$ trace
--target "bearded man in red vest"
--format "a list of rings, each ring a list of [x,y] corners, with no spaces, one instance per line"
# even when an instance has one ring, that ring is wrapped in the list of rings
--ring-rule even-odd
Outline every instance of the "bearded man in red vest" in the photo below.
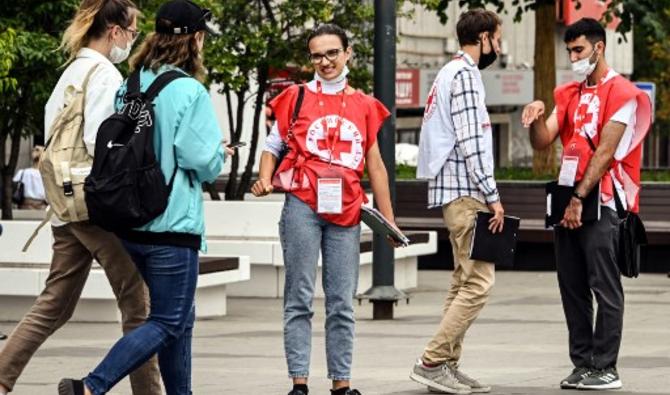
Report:
[[[590,18],[584,18],[569,26],[564,37],[573,71],[586,79],[582,82],[572,82],[557,88],[554,93],[556,108],[550,113],[546,113],[544,102],[536,101],[526,106],[522,114],[522,124],[530,129],[531,146],[538,150],[547,149],[559,136],[563,146],[559,185],[574,187],[574,193],[561,221],[555,228],[555,246],[559,287],[568,328],[570,357],[575,368],[560,384],[561,388],[594,389],[615,389],[623,387],[616,368],[622,333],[624,298],[619,269],[616,260],[620,220],[616,208],[617,196],[624,210],[637,213],[639,208],[640,170],[642,143],[651,123],[651,104],[648,96],[623,77],[610,68],[605,58],[606,32],[599,22]],[[600,214],[597,220],[581,222],[584,198],[593,190],[600,188]],[[598,305],[594,325],[593,294]]]

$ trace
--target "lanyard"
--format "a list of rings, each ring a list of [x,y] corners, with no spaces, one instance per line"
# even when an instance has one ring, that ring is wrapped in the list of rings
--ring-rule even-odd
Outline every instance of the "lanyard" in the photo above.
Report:
[[[317,80],[317,93],[318,97],[320,114],[325,137],[328,150],[329,150],[329,163],[332,163],[333,152],[336,142],[339,140],[344,110],[346,106],[346,91],[348,87],[348,82],[345,87],[341,92],[341,102],[336,125],[332,133],[330,128],[328,127],[328,123],[326,119],[325,106],[323,99],[323,95],[321,82]]]
[[[577,133],[581,132],[584,125],[584,120],[586,116],[586,112],[593,102],[598,95],[598,91],[600,87],[604,82],[606,78],[610,71],[608,70],[605,74],[599,81],[596,85],[594,89],[591,97],[588,103],[582,106],[581,102],[582,90],[586,86],[587,80],[580,84],[579,93],[579,98],[577,114],[577,118],[575,121],[575,130]]]

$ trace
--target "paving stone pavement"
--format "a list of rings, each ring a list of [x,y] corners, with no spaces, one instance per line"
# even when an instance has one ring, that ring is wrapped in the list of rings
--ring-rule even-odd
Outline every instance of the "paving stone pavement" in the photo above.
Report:
[[[461,367],[466,373],[494,386],[492,394],[519,395],[568,395],[574,391],[561,391],[556,383],[572,369],[568,358],[567,335],[555,275],[551,272],[498,272],[495,289],[488,304],[470,330],[465,341]],[[281,299],[229,299],[229,315],[221,319],[197,321],[193,349],[193,393],[197,395],[219,394],[284,395],[289,388],[283,354]],[[420,271],[419,288],[413,292],[410,304],[401,303],[395,310],[396,319],[392,321],[372,321],[372,307],[367,304],[357,307],[357,334],[354,358],[354,385],[365,395],[412,395],[427,394],[426,389],[409,380],[408,375],[412,365],[436,329],[440,319],[442,303],[451,273],[447,271]],[[624,332],[619,364],[624,390],[611,392],[621,395],[670,394],[670,279],[660,274],[643,274],[639,279],[625,279],[626,301]],[[81,377],[92,369],[118,337],[121,329],[115,324],[69,323],[46,342],[25,370],[13,394],[24,395],[54,395],[60,377]],[[313,348],[310,393],[314,395],[328,395],[329,382],[326,378],[323,323],[324,319],[323,300],[316,300],[315,305]],[[109,394],[130,394],[128,383],[124,380]],[[14,323],[0,323],[0,331],[9,333]]]

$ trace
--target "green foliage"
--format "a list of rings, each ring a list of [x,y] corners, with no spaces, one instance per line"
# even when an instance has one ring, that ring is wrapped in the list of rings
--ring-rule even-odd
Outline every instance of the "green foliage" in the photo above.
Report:
[[[607,23],[611,22],[615,17],[620,19],[620,23],[617,28],[617,32],[622,33],[620,38],[627,39],[622,35],[636,28],[636,34],[640,34],[656,42],[663,41],[667,41],[670,25],[668,25],[667,16],[664,16],[665,11],[670,7],[670,1],[666,0],[612,0],[608,7],[607,11],[603,17],[603,21]]]
[[[12,68],[13,63],[16,58],[15,46],[16,42],[16,33],[13,29],[10,28],[0,33],[0,94],[8,94],[16,89],[17,82],[15,78],[9,76],[9,72]]]
[[[620,39],[626,40],[624,34],[631,31],[634,25],[643,34],[659,41],[667,39],[669,25],[661,16],[668,7],[669,0],[612,0],[608,5],[607,10],[602,19],[603,23],[609,23],[615,18],[619,18],[621,22],[617,27],[617,32],[621,33]],[[506,13],[513,12],[515,22],[520,21],[524,13],[535,9],[541,4],[555,4],[557,0],[514,0],[510,1],[500,0],[420,0],[421,4],[432,10],[436,11],[442,22],[446,23],[448,17],[447,12],[449,4],[453,1],[457,1],[459,7],[476,8],[491,6],[499,13]],[[591,0],[565,0],[574,2],[579,10],[582,1],[593,1]]]
[[[272,69],[283,69],[290,65],[299,68],[308,65],[307,58],[306,37],[309,31],[306,27],[325,22],[334,22],[347,29],[351,37],[355,55],[351,66],[352,72],[350,78],[356,87],[369,91],[371,74],[368,68],[372,53],[372,34],[371,23],[373,16],[372,5],[356,0],[335,1],[329,0],[297,0],[287,1],[265,0],[228,0],[213,2],[213,10],[223,35],[208,41],[205,58],[210,71],[210,81],[222,84],[236,92],[248,87],[255,78],[258,66],[266,66]]]
[[[29,1],[8,2],[3,7],[0,25],[4,30],[0,35],[0,47],[5,55],[4,46],[9,45],[9,60],[4,56],[0,56],[6,69],[0,67],[0,74],[10,82],[11,94],[0,95],[0,132],[3,136],[20,134],[27,135],[43,129],[43,107],[61,72],[59,68],[65,59],[57,50],[61,33],[77,7],[77,1],[72,0],[52,2]]]
[[[670,42],[667,38],[664,40],[656,40],[653,35],[636,34],[634,37],[634,68],[635,72],[633,78],[639,81],[648,81],[656,83],[656,96],[655,121],[654,126],[655,132],[659,132],[667,135],[670,131]],[[664,11],[659,13],[658,17],[664,26],[670,26],[670,1],[663,1],[666,7]]]
[[[43,130],[44,106],[61,72],[59,68],[65,60],[62,54],[57,50],[62,33],[78,4],[78,0],[42,1],[33,0],[11,1],[4,0],[0,5],[0,94],[0,152],[0,171],[3,186],[2,193],[4,198],[2,209],[3,218],[11,219],[11,177],[17,167],[20,138]],[[10,144],[9,156],[5,148],[9,140]]]
[[[512,0],[511,2],[503,0],[420,0],[420,3],[429,9],[436,11],[443,25],[448,19],[447,12],[449,5],[452,1],[457,1],[459,7],[476,8],[483,8],[490,6],[498,13],[505,13],[514,12],[514,18],[515,22],[519,22],[525,12],[536,9],[539,5],[546,4],[554,4],[556,0]]]
[[[372,3],[358,0],[236,0],[212,1],[202,2],[211,8],[221,32],[221,36],[209,39],[205,51],[205,63],[209,72],[209,82],[217,84],[220,93],[225,96],[229,114],[227,128],[233,141],[239,140],[244,130],[252,130],[249,147],[249,159],[243,167],[243,172],[238,181],[239,158],[233,156],[226,194],[226,199],[241,199],[248,190],[261,130],[266,131],[260,120],[266,98],[272,71],[291,70],[292,74],[289,78],[297,81],[311,78],[312,69],[308,61],[306,39],[311,26],[327,22],[335,23],[347,30],[354,55],[349,65],[351,71],[349,78],[351,85],[368,92],[371,88],[371,73],[373,32],[372,25],[374,13]],[[252,125],[245,125],[241,115],[249,105],[253,110]]]

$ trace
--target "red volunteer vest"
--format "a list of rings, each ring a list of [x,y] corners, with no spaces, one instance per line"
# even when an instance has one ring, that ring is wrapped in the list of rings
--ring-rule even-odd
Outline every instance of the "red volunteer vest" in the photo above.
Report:
[[[633,98],[637,100],[636,120],[632,140],[627,154],[621,161],[613,160],[609,171],[605,173],[601,180],[601,197],[603,202],[607,202],[613,198],[614,188],[611,173],[617,178],[625,193],[628,210],[637,213],[639,209],[639,197],[642,142],[651,125],[651,103],[648,96],[625,78],[618,74],[596,87],[586,87],[585,83],[573,82],[557,87],[554,94],[560,138],[564,148],[563,156],[579,156],[579,163],[576,181],[581,180],[594,153],[584,133],[589,131],[595,146],[599,144],[600,132],[614,114]]]
[[[383,122],[390,114],[383,104],[374,98],[358,91],[346,95],[344,101],[346,105],[342,108],[342,94],[332,95],[322,94],[323,108],[319,106],[319,95],[305,86],[305,93],[299,116],[293,130],[294,139],[289,140],[290,150],[277,169],[277,176],[288,180],[292,187],[289,191],[317,212],[317,180],[321,177],[337,177],[342,178],[343,193],[342,214],[318,214],[331,223],[343,226],[353,226],[360,223],[360,206],[368,201],[360,183],[364,170],[365,157],[370,149],[377,141],[377,134]],[[270,102],[270,106],[274,112],[281,137],[286,142],[289,125],[298,93],[298,86],[294,85],[288,88]],[[332,158],[328,149],[332,147]]]

